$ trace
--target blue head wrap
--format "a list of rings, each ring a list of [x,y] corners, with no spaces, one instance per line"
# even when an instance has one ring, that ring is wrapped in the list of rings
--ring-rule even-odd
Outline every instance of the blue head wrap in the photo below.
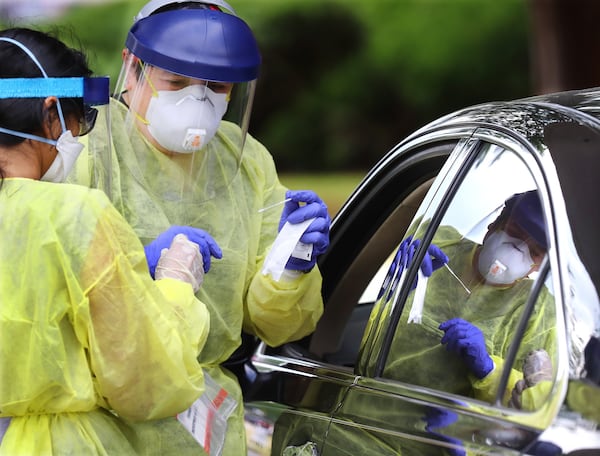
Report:
[[[511,219],[530,235],[538,244],[547,249],[548,246],[544,216],[537,190],[533,190],[516,194],[505,201],[505,209],[509,212]]]

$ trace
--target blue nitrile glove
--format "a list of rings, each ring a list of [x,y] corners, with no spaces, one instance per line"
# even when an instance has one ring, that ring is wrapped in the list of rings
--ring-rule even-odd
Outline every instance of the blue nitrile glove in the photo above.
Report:
[[[288,190],[286,193],[286,198],[291,198],[291,201],[286,202],[282,212],[279,224],[279,232],[287,221],[291,224],[301,223],[308,219],[315,218],[300,238],[300,242],[307,244],[312,244],[313,248],[312,253],[311,260],[307,260],[291,257],[286,264],[285,269],[307,272],[311,270],[316,263],[317,257],[325,252],[329,244],[329,240],[330,218],[325,204],[318,196],[315,192],[307,190],[294,191]],[[306,203],[301,206],[300,203]]]
[[[421,270],[424,276],[429,277],[438,269],[448,262],[449,258],[447,256],[439,247],[434,244],[430,244],[424,257],[421,266]],[[421,241],[416,238],[411,245],[412,251],[410,255],[411,260]]]
[[[448,442],[461,447],[462,448],[457,448],[447,449],[448,453],[453,456],[465,456],[466,452],[462,447],[462,442],[458,439],[447,436],[435,429],[443,428],[452,424],[457,421],[457,415],[453,412],[447,410],[435,408],[429,408],[426,413],[426,415],[423,419],[426,423],[425,430],[439,437]]]
[[[147,261],[151,276],[154,278],[156,266],[161,254],[161,250],[165,248],[169,248],[174,237],[180,233],[186,235],[189,240],[198,244],[203,261],[203,267],[205,274],[209,271],[211,264],[211,256],[221,260],[222,256],[222,251],[214,239],[205,231],[197,228],[186,226],[171,226],[148,245],[144,246]]]
[[[527,455],[538,456],[559,456],[563,455],[562,448],[550,442],[539,441],[534,443],[531,449],[527,450]]]
[[[390,281],[395,276],[395,278],[391,293],[393,293],[404,269],[409,266],[416,251],[421,242],[419,239],[413,240],[413,236],[408,236],[400,245],[393,260],[379,293],[377,300],[382,296]],[[433,244],[430,244],[424,257],[421,266],[421,270],[424,276],[430,277],[434,271],[438,269],[449,261],[448,257],[440,248]],[[415,289],[417,282],[416,277],[411,289]]]
[[[446,321],[439,325],[439,329],[446,333],[441,339],[441,343],[446,345],[447,350],[455,353],[461,357],[471,371],[477,378],[482,379],[486,376],[493,370],[494,366],[493,362],[486,349],[484,336],[480,329],[471,323],[459,318],[455,318]]]

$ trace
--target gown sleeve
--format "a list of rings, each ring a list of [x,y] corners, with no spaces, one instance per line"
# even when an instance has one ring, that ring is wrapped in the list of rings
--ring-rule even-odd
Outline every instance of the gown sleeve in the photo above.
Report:
[[[188,407],[205,390],[202,370],[196,358],[207,337],[209,329],[209,314],[204,304],[195,298],[191,284],[171,279],[153,280],[149,274],[142,245],[133,231],[110,203],[101,210],[96,228],[82,272],[82,281],[88,301],[77,313],[76,331],[84,337],[97,393],[101,403],[121,416],[131,420],[146,420],[172,416]]]

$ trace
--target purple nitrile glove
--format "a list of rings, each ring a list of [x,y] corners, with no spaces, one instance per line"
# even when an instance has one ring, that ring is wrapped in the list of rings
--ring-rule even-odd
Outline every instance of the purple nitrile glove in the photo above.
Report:
[[[202,255],[204,272],[206,273],[210,270],[211,262],[211,256],[218,259],[222,258],[222,251],[214,239],[205,231],[201,229],[187,226],[171,226],[148,245],[144,246],[147,261],[151,276],[154,278],[156,266],[160,257],[162,249],[170,247],[174,237],[178,234],[184,234],[191,241],[198,245]]]
[[[480,329],[471,323],[459,318],[455,318],[446,321],[439,325],[439,329],[443,330],[445,333],[440,342],[445,345],[447,350],[457,354],[461,357],[471,371],[477,378],[482,379],[486,376],[493,370],[494,366],[493,362],[487,351],[484,336]]]
[[[325,204],[318,196],[315,192],[307,190],[295,191],[288,190],[285,197],[292,199],[285,203],[280,219],[279,226],[280,231],[287,221],[291,224],[301,223],[308,219],[315,218],[302,235],[299,241],[308,245],[312,244],[312,255],[310,260],[306,260],[294,257],[290,257],[285,267],[287,269],[308,272],[315,266],[318,256],[324,253],[329,245],[329,231],[331,221]],[[306,203],[302,205],[299,203]]]
[[[457,421],[458,417],[454,412],[448,410],[435,408],[428,408],[426,415],[423,419],[426,423],[425,430],[443,439],[444,440],[457,446],[458,447],[451,448],[447,450],[450,455],[455,456],[465,456],[466,452],[462,446],[461,440],[451,437],[446,436],[440,429],[448,426]]]
[[[560,447],[555,444],[550,442],[539,441],[534,443],[531,449],[527,450],[527,454],[535,456],[560,456],[564,454],[561,447]]]
[[[393,293],[397,285],[403,271],[406,267],[410,266],[415,253],[421,241],[419,239],[413,240],[413,236],[408,236],[400,245],[398,249],[382,285],[377,299],[381,298],[391,279],[395,276],[395,278],[391,293]],[[421,264],[421,270],[424,276],[429,277],[438,269],[448,262],[448,257],[440,248],[433,244],[430,244],[424,257]],[[415,289],[417,282],[416,277],[411,289]]]
[[[447,256],[439,247],[434,244],[430,244],[424,257],[421,266],[421,270],[424,276],[429,277],[431,276],[433,272],[440,268],[449,261]],[[417,239],[413,241],[414,247],[415,252],[421,241]],[[412,254],[411,257],[412,260]]]

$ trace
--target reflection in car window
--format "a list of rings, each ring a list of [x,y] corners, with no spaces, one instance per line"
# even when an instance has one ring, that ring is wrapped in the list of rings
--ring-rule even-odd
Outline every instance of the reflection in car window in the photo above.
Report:
[[[548,246],[545,219],[535,183],[526,166],[513,152],[494,145],[485,145],[458,189],[434,234],[427,258],[434,260],[427,268],[424,261],[416,284],[403,283],[403,277],[397,285],[411,289],[401,315],[384,368],[384,377],[478,399],[493,403],[498,392],[498,387],[505,365],[504,361],[513,343],[520,343],[519,353],[503,398],[503,405],[508,406],[513,387],[523,377],[522,366],[530,352],[543,349],[551,358],[554,354],[554,305],[552,296],[546,287],[542,287],[534,311],[521,342],[515,340],[515,334],[531,291],[535,273],[544,257]],[[433,208],[419,211],[405,240],[404,249],[423,238],[433,214]],[[529,400],[519,403],[518,408],[535,407],[535,402]]]
[[[509,397],[504,397],[502,402],[512,408],[526,410],[536,410],[546,403],[556,377],[556,363],[557,353],[555,332],[546,330],[546,338],[540,346],[535,347],[535,342],[530,342],[527,335],[520,341],[514,341],[518,346],[515,364],[509,373],[507,390],[511,392]],[[530,326],[543,327],[553,327],[555,319],[554,306],[548,305],[545,301],[548,295],[542,291],[538,297],[531,315],[529,316]],[[546,282],[551,282],[550,276]]]

